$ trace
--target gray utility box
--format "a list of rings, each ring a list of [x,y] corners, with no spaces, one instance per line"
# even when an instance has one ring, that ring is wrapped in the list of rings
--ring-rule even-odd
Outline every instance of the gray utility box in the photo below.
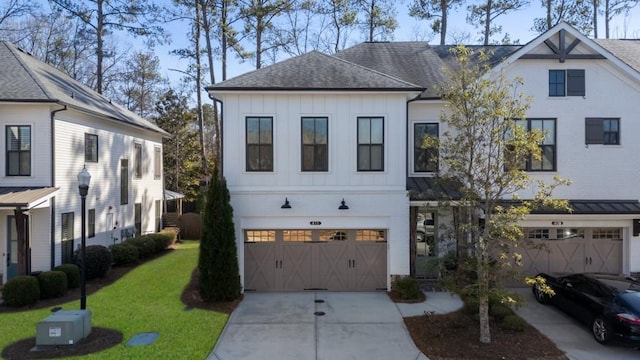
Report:
[[[91,333],[91,312],[88,310],[60,310],[41,321],[37,324],[36,341],[36,346],[57,345],[72,345],[85,338]]]

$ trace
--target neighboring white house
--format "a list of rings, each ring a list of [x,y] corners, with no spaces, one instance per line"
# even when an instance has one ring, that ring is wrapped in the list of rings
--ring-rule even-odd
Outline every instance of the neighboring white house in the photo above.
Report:
[[[433,191],[447,192],[455,200],[456,189],[443,187],[435,180],[438,173],[438,155],[420,148],[424,134],[438,135],[445,131],[439,117],[445,105],[435,92],[445,77],[443,69],[452,66],[451,46],[431,46],[424,42],[363,43],[332,56],[311,52],[209,87],[208,92],[223,104],[223,169],[231,194],[244,290],[270,291],[316,289],[341,290],[368,290],[389,288],[393,275],[434,276],[430,260],[445,255],[456,242],[447,230],[452,220],[450,210],[437,208]],[[568,199],[574,210],[572,214],[536,212],[521,223],[530,239],[547,244],[552,251],[528,250],[525,254],[525,272],[549,271],[629,273],[640,271],[640,192],[634,184],[640,173],[640,142],[634,141],[640,130],[635,104],[640,102],[640,41],[590,40],[564,22],[523,46],[472,46],[491,50],[493,71],[503,71],[507,77],[519,76],[525,81],[521,90],[534,98],[527,115],[527,125],[545,129],[544,160],[526,165],[534,177],[549,180],[555,175],[570,179],[574,185],[559,189],[553,196]]]
[[[20,273],[48,270],[70,260],[74,250],[80,246],[81,232],[80,196],[78,190],[77,175],[85,166],[92,177],[86,200],[87,216],[87,245],[98,244],[108,246],[137,231],[142,233],[156,231],[160,217],[163,192],[162,167],[162,138],[169,135],[154,124],[119,106],[50,66],[43,63],[11,44],[0,43],[0,138],[0,146],[6,155],[0,157],[0,250],[2,257],[0,270],[2,282]]]

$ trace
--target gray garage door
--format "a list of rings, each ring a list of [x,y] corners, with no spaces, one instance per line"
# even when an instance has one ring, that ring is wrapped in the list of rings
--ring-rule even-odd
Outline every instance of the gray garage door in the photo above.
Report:
[[[387,251],[386,230],[364,229],[360,230],[246,230],[244,250],[245,254],[245,291],[298,291],[309,290],[354,291],[386,290],[387,264]]]
[[[571,273],[594,272],[617,274],[622,273],[622,228],[580,228],[578,229],[525,229],[531,243],[522,250],[524,273],[528,275],[534,275],[540,272],[567,272]]]

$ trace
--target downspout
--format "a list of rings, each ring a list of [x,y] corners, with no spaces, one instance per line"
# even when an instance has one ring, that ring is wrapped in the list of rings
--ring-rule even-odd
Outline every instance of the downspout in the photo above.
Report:
[[[51,111],[50,116],[51,140],[51,186],[55,188],[55,117],[56,113],[67,110],[67,106],[63,104],[63,108],[61,109]],[[50,267],[52,270],[55,266],[55,197],[50,198],[50,214],[51,218],[50,227]]]

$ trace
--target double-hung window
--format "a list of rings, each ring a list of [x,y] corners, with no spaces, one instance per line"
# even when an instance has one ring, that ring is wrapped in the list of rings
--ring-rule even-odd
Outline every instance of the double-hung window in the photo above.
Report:
[[[526,120],[518,120],[519,123],[526,127],[528,131],[537,130],[543,134],[542,142],[539,144],[541,153],[541,157],[539,159],[532,156],[528,159],[523,170],[530,171],[556,171],[556,119],[528,119]]]
[[[302,171],[328,171],[328,119],[325,117],[302,117],[301,121],[302,157]]]
[[[94,134],[85,133],[85,162],[98,162],[98,135]]]
[[[6,126],[6,176],[27,176],[31,175],[31,126],[19,125],[21,126]]]
[[[567,70],[549,70],[549,96],[552,97],[577,96],[585,96],[585,69],[569,69]]]
[[[357,168],[358,171],[384,171],[384,117],[358,117],[358,142],[357,157],[358,161]]]
[[[618,118],[585,118],[585,132],[586,136],[585,140],[586,144],[620,145],[620,126]]]
[[[438,148],[433,146],[424,146],[425,139],[428,137],[438,139],[439,135],[439,123],[414,123],[414,172],[438,172]]]
[[[246,171],[262,171],[264,172],[273,171],[273,117],[246,117]]]

